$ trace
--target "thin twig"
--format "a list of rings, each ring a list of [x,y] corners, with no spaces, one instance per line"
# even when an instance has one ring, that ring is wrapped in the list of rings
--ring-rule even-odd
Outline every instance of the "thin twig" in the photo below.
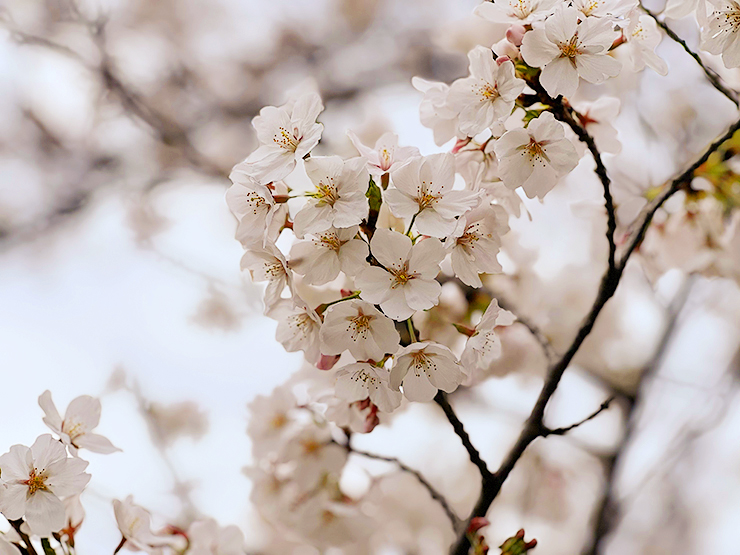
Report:
[[[740,127],[739,119],[722,136],[709,146],[701,156],[669,184],[638,217],[638,224],[627,244],[621,259],[608,267],[602,279],[596,299],[568,349],[559,360],[551,365],[539,396],[518,438],[492,479],[483,481],[481,493],[468,521],[474,517],[485,516],[492,502],[498,495],[502,486],[528,446],[544,432],[543,418],[547,404],[556,390],[565,371],[587,337],[590,333],[601,311],[616,290],[629,259],[643,239],[653,217],[666,200],[692,179],[693,174],[721,144],[730,138]],[[451,549],[451,555],[467,555],[470,545],[466,535],[462,533]]]
[[[541,435],[545,437],[552,435],[564,435],[583,424],[592,420],[608,408],[615,398],[612,396],[603,402],[597,410],[587,417],[569,426],[553,429],[545,428]]]
[[[432,498],[440,504],[450,520],[455,531],[459,531],[462,521],[455,513],[449,505],[445,497],[429,483],[423,475],[418,471],[408,466],[397,458],[380,455],[356,449],[348,444],[343,446],[350,452],[364,457],[383,461],[394,464],[402,470],[411,474],[426,488]]]
[[[469,455],[470,460],[480,471],[484,484],[493,477],[485,462],[481,457],[478,451],[473,445],[468,434],[465,430],[463,425],[455,413],[448,400],[446,395],[443,391],[439,391],[433,400],[441,407],[445,414]]]
[[[16,520],[8,520],[8,521],[21,538],[26,546],[26,550],[29,555],[38,555],[28,535],[23,532],[21,526],[23,523],[23,519],[18,519]]]
[[[640,8],[655,21],[658,26],[673,40],[681,46],[696,62],[700,66],[713,87],[721,93],[738,107],[740,107],[740,103],[737,98],[737,93],[729,89],[722,83],[721,79],[717,73],[705,65],[698,54],[691,49],[684,40],[680,37],[663,21],[659,19],[655,13],[645,7],[644,5],[640,4]]]

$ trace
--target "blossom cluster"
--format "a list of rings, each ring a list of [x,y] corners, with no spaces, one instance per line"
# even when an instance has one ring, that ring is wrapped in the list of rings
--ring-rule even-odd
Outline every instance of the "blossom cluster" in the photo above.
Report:
[[[81,497],[91,477],[86,471],[89,463],[80,457],[80,451],[87,450],[94,453],[109,454],[119,451],[106,437],[93,432],[100,422],[101,404],[99,400],[85,394],[71,401],[62,417],[53,402],[50,391],[45,391],[37,400],[44,413],[43,421],[54,434],[41,434],[31,446],[14,445],[0,457],[0,512],[11,525],[11,529],[0,536],[0,555],[21,555],[30,553],[65,554],[75,553],[75,537],[85,518]],[[237,526],[220,527],[213,518],[193,521],[185,531],[171,525],[155,533],[152,528],[150,512],[134,503],[130,495],[124,501],[113,500],[113,512],[122,537],[118,546],[111,546],[110,552],[116,553],[123,549],[159,555],[244,555],[244,536]]]

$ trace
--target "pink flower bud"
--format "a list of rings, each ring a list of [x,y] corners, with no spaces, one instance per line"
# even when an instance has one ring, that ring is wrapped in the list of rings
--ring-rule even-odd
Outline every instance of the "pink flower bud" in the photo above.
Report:
[[[508,56],[501,56],[496,59],[496,61],[499,66],[508,61],[512,61],[511,60]]]
[[[512,60],[519,59],[519,49],[506,39],[503,39],[497,43],[493,45],[493,50],[497,57],[507,57]]]
[[[512,44],[516,46],[521,46],[524,34],[526,33],[525,27],[519,24],[513,24],[506,32],[506,39]]]
[[[341,355],[324,355],[322,354],[316,366],[320,370],[331,370],[338,361]]]

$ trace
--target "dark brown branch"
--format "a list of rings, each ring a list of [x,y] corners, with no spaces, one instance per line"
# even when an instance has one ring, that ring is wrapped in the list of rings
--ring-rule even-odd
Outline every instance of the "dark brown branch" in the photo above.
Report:
[[[446,394],[442,391],[438,391],[434,399],[437,404],[441,407],[454,430],[460,439],[468,454],[471,462],[479,469],[484,484],[493,477],[485,462],[481,457],[479,452],[473,445],[467,432],[466,432],[462,423],[456,415],[447,398]]]
[[[545,437],[552,435],[564,435],[576,428],[592,420],[604,411],[608,409],[610,405],[614,400],[614,397],[610,397],[603,402],[597,410],[587,417],[569,426],[553,429],[545,428],[541,435]]]
[[[348,444],[343,446],[351,453],[370,458],[394,464],[402,470],[411,474],[426,488],[432,498],[439,503],[450,520],[455,532],[459,532],[462,524],[462,521],[456,514],[449,505],[445,497],[435,488],[426,479],[419,471],[411,468],[396,458],[371,453],[356,449]]]
[[[732,136],[740,127],[739,119],[722,136],[709,146],[701,156],[669,184],[665,189],[638,217],[638,224],[629,241],[621,259],[608,267],[602,279],[596,299],[571,344],[560,360],[551,365],[539,396],[517,440],[497,471],[489,481],[484,480],[480,496],[467,523],[474,517],[485,516],[492,502],[498,495],[503,484],[529,445],[546,431],[543,422],[546,406],[556,390],[565,371],[591,331],[602,309],[614,294],[629,259],[644,237],[654,215],[667,199],[691,180],[694,171],[706,161],[711,153]],[[470,546],[467,536],[463,533],[451,550],[451,555],[467,555]]]
[[[655,13],[640,4],[641,9],[654,20],[659,27],[673,40],[677,43],[693,58],[703,71],[713,87],[721,93],[738,107],[740,107],[740,103],[737,98],[737,93],[729,89],[722,83],[721,79],[717,73],[706,66],[701,59],[699,55],[690,48],[685,41],[674,32],[665,22],[660,20]]]
[[[21,526],[23,523],[23,519],[18,519],[16,520],[8,520],[8,521],[21,538],[25,545],[26,550],[29,555],[37,555],[37,552],[34,547],[28,535],[23,532]]]

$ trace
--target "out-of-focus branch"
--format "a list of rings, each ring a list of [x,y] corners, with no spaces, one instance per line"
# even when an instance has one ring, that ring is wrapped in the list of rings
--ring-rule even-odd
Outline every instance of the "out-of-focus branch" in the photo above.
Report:
[[[736,92],[731,90],[724,85],[718,74],[704,64],[698,53],[694,52],[681,37],[676,34],[666,23],[658,18],[657,14],[648,9],[641,3],[640,8],[655,21],[658,26],[673,40],[677,43],[693,58],[703,71],[713,87],[721,93],[732,102],[736,107],[740,107]]]
[[[615,293],[630,257],[643,239],[654,215],[664,202],[690,181],[694,173],[723,142],[730,138],[740,127],[739,119],[683,172],[668,184],[663,191],[638,217],[637,224],[620,259],[609,265],[602,279],[596,299],[568,349],[559,360],[551,365],[539,396],[516,442],[491,480],[484,480],[480,496],[469,518],[468,524],[472,518],[485,516],[492,502],[498,495],[503,484],[527,448],[534,440],[543,435],[544,428],[543,420],[546,407],[556,390],[565,371],[591,331],[600,313],[608,301]],[[451,555],[467,555],[470,546],[469,539],[463,533],[451,549]]]
[[[576,428],[596,418],[601,413],[609,408],[610,404],[614,401],[615,397],[610,397],[603,402],[597,410],[587,417],[569,426],[552,429],[545,427],[542,433],[542,437],[546,437],[552,435],[564,435]]]
[[[446,499],[437,489],[432,486],[420,472],[408,466],[397,458],[379,455],[356,449],[348,443],[344,447],[350,452],[364,457],[382,461],[394,464],[402,470],[411,474],[426,488],[432,498],[439,503],[450,520],[455,532],[459,532],[462,521],[452,509]]]

